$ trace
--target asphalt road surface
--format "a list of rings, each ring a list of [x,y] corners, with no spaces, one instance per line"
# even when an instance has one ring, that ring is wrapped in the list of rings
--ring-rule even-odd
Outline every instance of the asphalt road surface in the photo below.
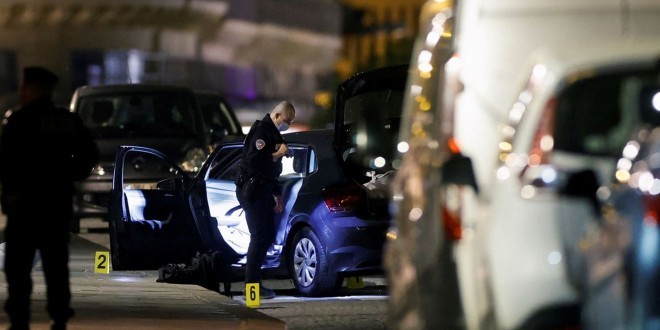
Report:
[[[317,298],[307,298],[297,295],[291,280],[265,280],[264,285],[274,290],[277,295],[274,299],[260,301],[260,306],[255,308],[260,312],[285,321],[289,330],[304,330],[308,329],[323,330],[349,330],[353,329],[370,330],[387,329],[387,289],[384,277],[366,277],[362,279],[364,286],[360,288],[347,288],[347,281],[344,281],[344,286],[336,296]],[[108,224],[99,219],[82,219],[80,236],[98,244],[109,248]],[[242,294],[244,282],[232,283],[232,292],[235,300],[245,302],[245,298]]]

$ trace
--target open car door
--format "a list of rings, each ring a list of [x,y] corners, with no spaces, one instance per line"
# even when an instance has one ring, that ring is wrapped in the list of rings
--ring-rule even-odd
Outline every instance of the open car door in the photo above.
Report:
[[[163,154],[150,148],[131,146],[122,146],[117,151],[109,213],[109,222],[112,265],[114,270],[137,270],[156,269],[168,263],[188,263],[200,248],[200,241],[197,228],[185,203],[185,188],[191,183],[191,178],[173,162]]]
[[[213,153],[188,191],[189,204],[193,207],[194,218],[200,231],[201,240],[203,245],[214,251],[219,251],[228,258],[234,260],[236,264],[244,264],[250,239],[250,233],[248,228],[244,211],[237,199],[235,181],[239,173],[239,165],[243,144],[239,143],[228,143],[218,147]],[[310,152],[308,147],[295,144],[288,145],[292,156],[283,158],[283,170],[280,180],[285,206],[284,211],[276,217],[277,235],[274,244],[269,248],[263,267],[268,268],[278,267],[283,245],[290,212],[294,204],[302,182],[303,172],[306,168]]]

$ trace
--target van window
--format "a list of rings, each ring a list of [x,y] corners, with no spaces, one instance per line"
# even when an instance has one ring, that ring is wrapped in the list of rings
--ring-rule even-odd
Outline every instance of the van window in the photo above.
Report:
[[[658,119],[657,110],[653,109],[652,103],[653,91],[658,91],[660,76],[657,71],[643,71],[598,75],[582,80],[570,85],[560,94],[557,103],[554,131],[554,147],[559,150],[596,155],[619,156],[623,146],[631,139],[635,128],[644,122],[651,122]]]

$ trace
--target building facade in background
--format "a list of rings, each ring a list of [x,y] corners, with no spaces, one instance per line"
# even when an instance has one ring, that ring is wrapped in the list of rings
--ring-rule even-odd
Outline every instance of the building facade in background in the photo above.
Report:
[[[421,0],[124,0],[62,0],[55,2],[43,0],[0,0],[0,106],[4,110],[15,105],[19,68],[30,65],[42,65],[53,69],[62,77],[55,96],[58,103],[67,104],[73,90],[79,86],[121,83],[162,83],[187,85],[196,88],[222,91],[237,106],[268,111],[274,102],[286,98],[295,102],[300,113],[299,122],[310,121],[316,113],[331,106],[328,95],[333,95],[337,81],[365,69],[398,61],[396,56],[409,56],[416,23]]]

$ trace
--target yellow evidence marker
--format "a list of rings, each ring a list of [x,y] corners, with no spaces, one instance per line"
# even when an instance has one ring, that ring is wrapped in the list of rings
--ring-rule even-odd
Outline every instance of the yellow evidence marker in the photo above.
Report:
[[[104,251],[96,251],[95,257],[94,270],[95,273],[102,273],[109,274],[110,270],[110,252]]]
[[[363,279],[362,277],[348,277],[347,282],[347,288],[352,289],[360,289],[364,288],[364,284]]]
[[[260,290],[259,283],[246,283],[245,286],[245,296],[246,306],[249,307],[259,307],[260,305]]]

